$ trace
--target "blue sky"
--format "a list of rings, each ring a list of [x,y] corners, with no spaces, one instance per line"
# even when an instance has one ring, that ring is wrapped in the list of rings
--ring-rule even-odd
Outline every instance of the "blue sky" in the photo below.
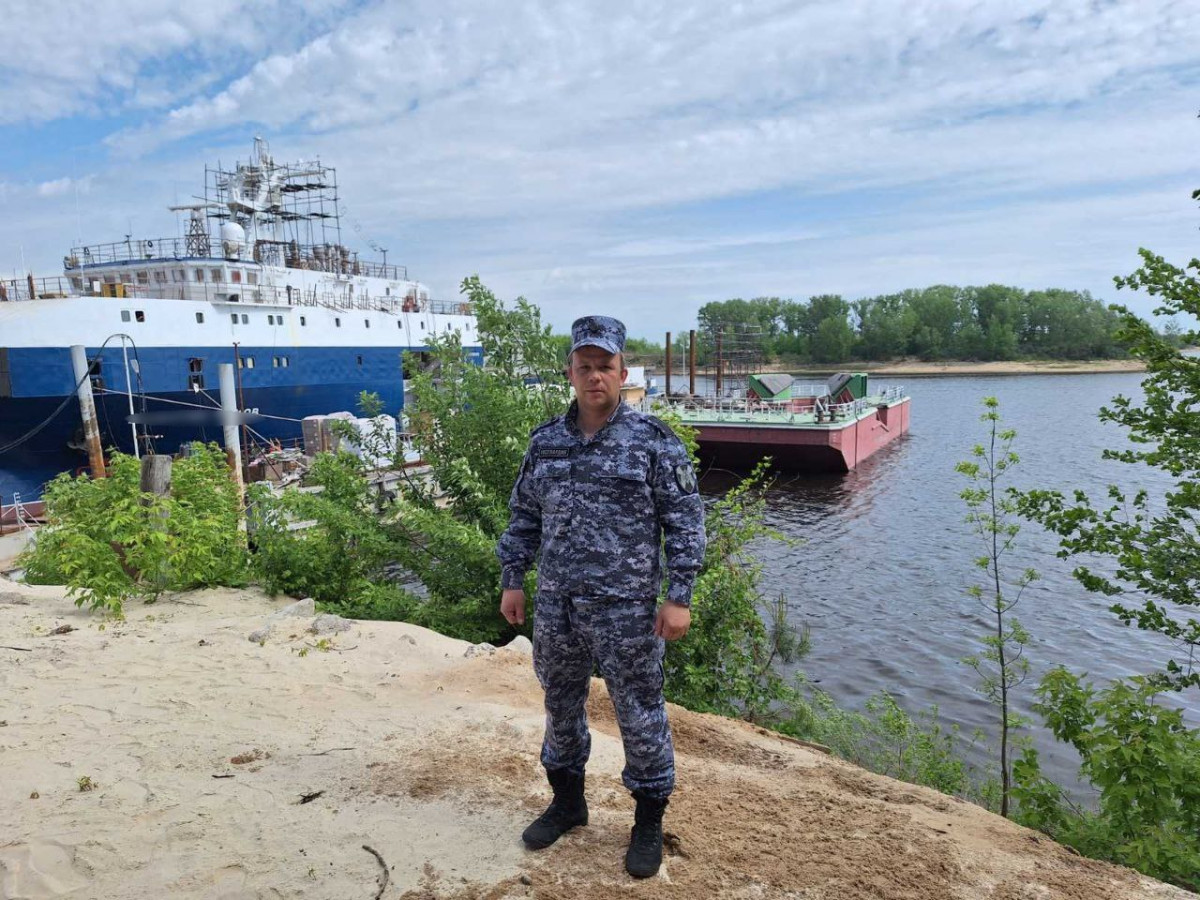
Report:
[[[1149,312],[1149,301],[1114,291],[1111,278],[1135,269],[1140,245],[1181,263],[1197,255],[1198,211],[1189,195],[1200,183],[1200,4],[1193,2],[1027,2],[844,0],[840,2],[459,2],[451,0],[372,3],[213,0],[191,5],[164,0],[8,1],[6,21],[20,23],[0,62],[0,274],[54,274],[71,245],[178,233],[170,206],[201,189],[204,164],[247,157],[255,134],[268,138],[278,159],[320,158],[339,169],[347,243],[384,246],[439,296],[452,297],[462,276],[477,272],[501,297],[528,296],[560,331],[583,312],[614,313],[643,337],[688,328],[701,304],[734,296],[840,294],[851,297],[940,283],[1076,288]]]

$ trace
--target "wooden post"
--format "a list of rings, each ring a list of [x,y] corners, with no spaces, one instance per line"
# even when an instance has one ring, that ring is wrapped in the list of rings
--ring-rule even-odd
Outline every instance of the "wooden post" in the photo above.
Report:
[[[106,474],[91,383],[91,372],[83,345],[74,345],[70,348],[73,372],[78,386],[77,392],[92,478],[105,478]]]
[[[169,496],[170,492],[173,459],[170,455],[162,454],[148,454],[141,460],[140,491],[147,493],[152,493],[161,497]]]
[[[696,392],[696,332],[694,329],[689,331],[689,393],[694,396]]]
[[[666,332],[665,353],[665,394],[669,398],[671,391],[672,350],[671,341],[672,336],[670,331]]]
[[[149,454],[141,458],[141,466],[139,487],[143,494],[149,493],[164,499],[170,497],[173,458],[166,454]],[[165,567],[153,574],[156,584],[160,590],[165,587],[169,580],[169,573]],[[152,522],[150,527],[155,530],[165,532],[167,528],[167,513],[165,509],[161,516]]]

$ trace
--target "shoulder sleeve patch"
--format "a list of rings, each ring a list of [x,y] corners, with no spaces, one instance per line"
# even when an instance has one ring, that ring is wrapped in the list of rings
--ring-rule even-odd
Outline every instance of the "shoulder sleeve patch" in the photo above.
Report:
[[[691,494],[696,492],[698,487],[694,469],[690,463],[685,463],[676,466],[674,470],[675,478],[677,484],[683,494]]]

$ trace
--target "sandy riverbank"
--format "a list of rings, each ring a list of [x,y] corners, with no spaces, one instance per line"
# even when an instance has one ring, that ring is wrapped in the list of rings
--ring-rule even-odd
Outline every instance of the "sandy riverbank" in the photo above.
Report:
[[[1138,360],[1039,361],[972,362],[968,361],[928,362],[917,360],[900,360],[886,363],[871,363],[853,362],[833,366],[789,365],[776,363],[762,367],[761,372],[787,372],[800,377],[824,378],[837,372],[864,372],[883,377],[927,377],[977,375],[998,375],[1095,374],[1133,372],[1145,372],[1145,364]],[[687,372],[672,374],[673,387],[676,382],[686,387]],[[661,380],[664,375],[660,370],[652,373]]]
[[[1145,371],[1145,364],[1138,360],[1046,361],[960,362],[925,362],[917,360],[907,360],[856,369],[880,376],[925,377],[960,375],[1034,375],[1057,374],[1095,374]]]
[[[659,877],[635,884],[621,869],[633,803],[620,785],[621,751],[610,704],[597,681],[590,704],[595,740],[588,788],[592,822],[539,855],[522,850],[519,831],[546,801],[537,753],[542,724],[541,700],[528,655],[517,650],[476,653],[467,644],[399,623],[357,622],[324,650],[296,619],[259,645],[246,637],[282,604],[254,590],[208,590],[129,610],[126,622],[106,622],[74,608],[59,589],[0,582],[0,643],[15,649],[0,649],[0,823],[0,898],[373,898],[383,872],[369,845],[387,864],[386,898],[554,898],[814,898],[1005,898],[1119,900],[1192,897],[1113,866],[1081,859],[1043,837],[965,803],[869,773],[748,725],[672,708],[681,783],[668,811],[669,855]]]

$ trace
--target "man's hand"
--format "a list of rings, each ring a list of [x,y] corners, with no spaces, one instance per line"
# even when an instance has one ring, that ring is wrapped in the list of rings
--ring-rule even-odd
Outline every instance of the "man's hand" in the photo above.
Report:
[[[512,625],[523,625],[525,621],[525,608],[526,602],[524,590],[519,589],[507,589],[502,592],[502,598],[500,606],[500,611],[503,617]]]
[[[690,628],[691,613],[689,607],[668,601],[662,604],[657,613],[654,629],[654,635],[662,637],[669,641],[674,641],[683,637]]]

